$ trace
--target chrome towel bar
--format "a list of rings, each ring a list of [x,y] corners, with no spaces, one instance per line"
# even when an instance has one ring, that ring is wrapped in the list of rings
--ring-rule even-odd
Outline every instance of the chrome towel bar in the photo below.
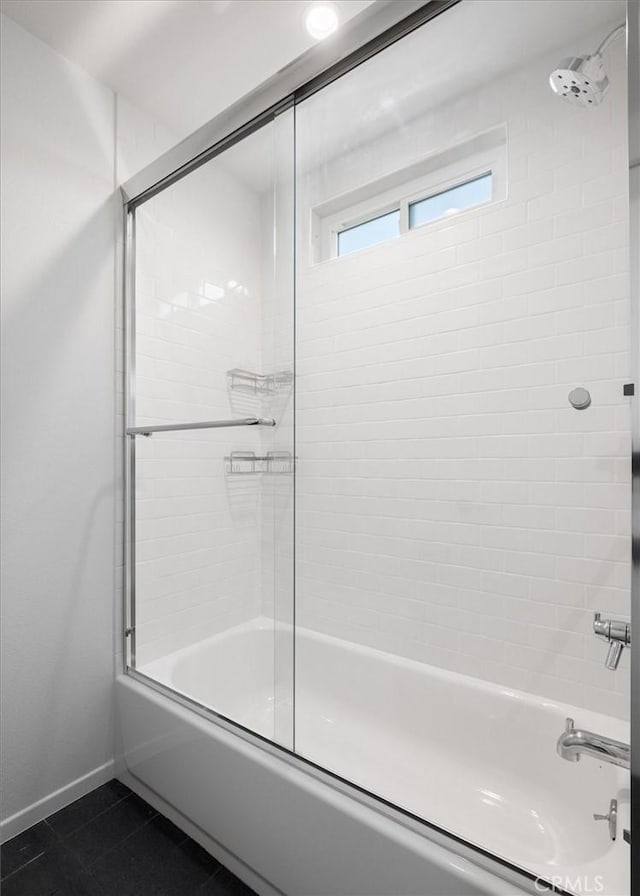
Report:
[[[130,436],[149,436],[157,432],[168,432],[192,430],[222,428],[246,426],[268,426],[272,427],[276,425],[276,421],[271,418],[250,417],[231,420],[206,421],[191,423],[133,427],[127,428],[126,434]]]

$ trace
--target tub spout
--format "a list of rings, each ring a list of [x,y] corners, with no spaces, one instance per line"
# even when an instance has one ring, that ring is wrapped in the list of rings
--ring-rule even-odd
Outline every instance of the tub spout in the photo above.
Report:
[[[565,731],[560,735],[557,744],[557,751],[562,758],[568,761],[578,761],[583,753],[601,761],[625,768],[630,768],[630,749],[629,745],[595,733],[575,728],[573,719],[567,718]]]

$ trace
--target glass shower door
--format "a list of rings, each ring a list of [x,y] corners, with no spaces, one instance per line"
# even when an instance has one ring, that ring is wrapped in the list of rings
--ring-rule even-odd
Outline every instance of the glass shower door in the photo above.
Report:
[[[132,399],[129,411],[131,584],[130,665],[142,674],[265,737],[292,746],[292,579],[291,537],[293,465],[292,424],[293,207],[292,198],[293,113],[291,109],[135,207],[135,290],[130,315],[130,374]]]
[[[554,94],[548,78],[568,58],[592,50],[625,19],[624,3],[474,1],[460,3],[296,106],[297,237],[296,316],[296,745],[299,754],[449,832],[539,877],[603,874],[605,893],[625,893],[628,853],[592,818],[617,800],[621,813],[628,812],[628,775],[607,764],[565,762],[555,748],[567,722],[628,742],[629,651],[615,672],[605,667],[606,646],[593,634],[593,616],[628,619],[630,568],[630,399],[624,387],[630,376],[629,330],[626,66],[624,39],[612,41],[603,56],[610,85],[600,104],[582,105]],[[497,20],[514,41],[494,38]],[[589,393],[590,405],[575,400],[577,388]]]
[[[630,544],[630,404],[626,64],[623,40],[605,40],[602,54],[608,80],[578,100],[555,89],[578,53],[597,48],[625,19],[622,0],[463,1],[324,86],[246,137],[146,198],[135,200],[135,302],[129,315],[131,402],[127,424],[130,485],[128,663],[136,672],[276,743],[426,823],[519,869],[569,890],[580,873],[607,896],[628,892],[626,843],[593,818],[617,801],[619,830],[628,827],[628,773],[608,763],[575,762],[559,740],[574,725],[617,741],[628,742],[629,651],[614,670],[604,664],[605,646],[594,634],[594,614],[624,622],[629,614]],[[493,35],[495,21],[513,40],[460,43],[460,35]]]

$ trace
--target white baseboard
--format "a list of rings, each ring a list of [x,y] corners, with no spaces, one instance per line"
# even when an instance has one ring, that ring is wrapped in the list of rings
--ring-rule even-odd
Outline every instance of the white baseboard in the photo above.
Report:
[[[102,765],[0,822],[0,842],[3,843],[62,808],[113,778],[115,774],[115,764],[113,759]]]

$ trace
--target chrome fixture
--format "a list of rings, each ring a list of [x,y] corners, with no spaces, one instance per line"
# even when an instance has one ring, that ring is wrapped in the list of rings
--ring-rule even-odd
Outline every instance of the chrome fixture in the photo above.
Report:
[[[608,815],[593,813],[593,818],[595,821],[599,821],[603,820],[608,822],[609,834],[611,840],[616,841],[618,805],[616,798],[610,800]]]
[[[609,642],[609,647],[605,661],[606,668],[612,670],[616,670],[618,666],[624,646],[631,646],[631,627],[629,623],[618,620],[601,619],[601,615],[598,611],[594,616],[593,629],[594,633],[599,637],[601,637]]]
[[[272,427],[276,425],[276,421],[271,418],[249,417],[232,420],[207,421],[191,423],[133,427],[127,428],[126,434],[132,436],[140,435],[149,436],[157,432],[169,432],[246,426],[265,426]]]
[[[604,69],[602,54],[613,40],[619,35],[625,33],[626,28],[625,24],[621,24],[611,31],[592,55],[564,58],[548,78],[552,90],[558,95],[569,100],[574,104],[585,106],[600,104],[607,92],[609,85],[609,81]]]
[[[570,392],[568,398],[569,402],[575,409],[580,410],[588,408],[591,404],[591,396],[588,390],[582,387],[577,387]]]
[[[630,746],[626,744],[595,733],[575,728],[573,719],[567,717],[565,731],[561,734],[557,742],[557,751],[562,758],[568,761],[577,762],[582,754],[590,756],[598,760],[629,769],[630,765]]]
[[[240,368],[233,368],[227,372],[228,387],[232,391],[248,393],[254,395],[270,395],[288,388],[293,384],[293,372],[288,370],[279,371],[273,374],[260,374]]]
[[[263,473],[270,475],[290,475],[294,469],[294,458],[290,451],[269,451],[261,456],[252,451],[233,451],[225,457],[226,473],[232,475],[241,475]]]

